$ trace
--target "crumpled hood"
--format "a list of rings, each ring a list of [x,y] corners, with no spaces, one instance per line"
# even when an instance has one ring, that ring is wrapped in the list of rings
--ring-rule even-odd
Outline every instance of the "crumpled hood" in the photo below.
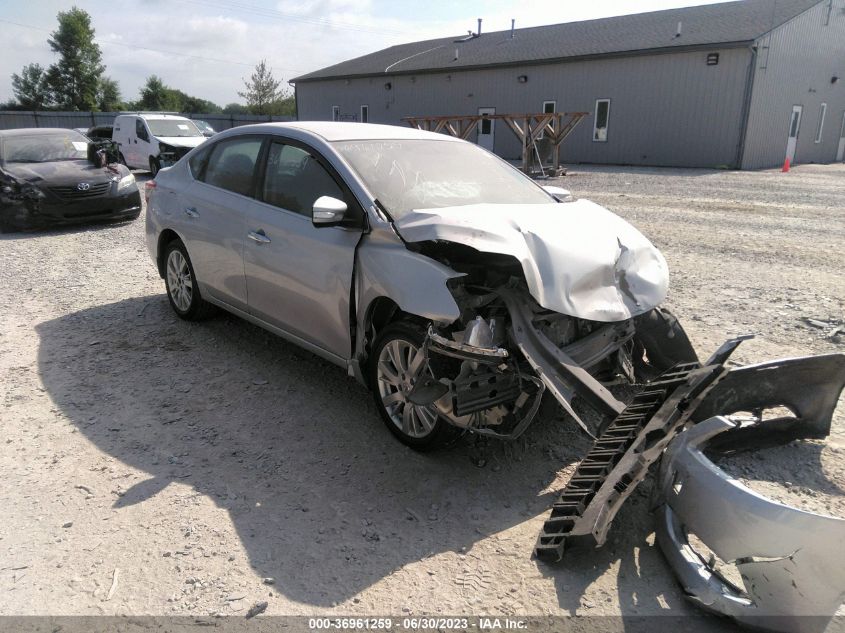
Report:
[[[174,147],[187,148],[192,148],[196,147],[206,140],[207,140],[205,136],[200,136],[196,137],[155,137],[160,142]]]
[[[579,318],[604,322],[621,321],[646,312],[657,306],[664,300],[668,290],[668,267],[662,254],[633,226],[601,206],[586,200],[540,205],[506,205],[484,204],[456,207],[414,210],[395,222],[395,228],[406,242],[441,240],[462,244],[483,252],[511,255],[520,261],[531,294],[544,308]]]

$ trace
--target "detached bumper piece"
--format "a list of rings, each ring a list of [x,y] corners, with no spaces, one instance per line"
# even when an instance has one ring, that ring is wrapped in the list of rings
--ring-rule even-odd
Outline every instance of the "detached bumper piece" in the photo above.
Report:
[[[553,507],[535,546],[535,554],[539,559],[555,562],[563,557],[567,540],[576,537],[591,537],[597,546],[604,544],[610,524],[623,503],[645,476],[651,464],[659,459],[664,449],[689,421],[692,414],[708,393],[729,371],[723,367],[729,356],[747,336],[727,341],[702,368],[696,363],[680,364],[664,373],[633,398],[602,432]]]
[[[809,633],[823,632],[845,597],[845,520],[792,508],[755,493],[714,465],[703,452],[728,452],[754,446],[785,442],[798,437],[823,437],[829,430],[832,415],[845,382],[845,355],[838,354],[773,362],[735,370],[699,410],[703,414],[722,407],[724,415],[713,415],[678,436],[666,451],[660,473],[657,541],[690,600],[707,610],[732,617],[742,624],[774,631]],[[692,533],[718,557],[738,568],[744,585],[741,589],[720,575],[712,558],[695,550],[688,540]],[[767,408],[787,408],[794,414],[766,420],[760,413]]]

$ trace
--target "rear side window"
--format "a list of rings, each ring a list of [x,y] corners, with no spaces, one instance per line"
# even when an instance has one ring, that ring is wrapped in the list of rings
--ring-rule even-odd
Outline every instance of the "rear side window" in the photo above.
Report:
[[[241,195],[252,196],[254,171],[262,143],[261,139],[255,138],[235,138],[218,143],[212,148],[205,171],[201,178],[205,183],[225,189]]]
[[[191,174],[195,179],[200,180],[202,176],[204,167],[207,164],[210,153],[213,147],[205,147],[202,149],[195,153],[188,161]]]
[[[264,181],[263,200],[267,203],[311,218],[313,203],[322,196],[329,196],[341,200],[345,198],[342,189],[330,174],[317,160],[304,150],[294,146],[276,142],[271,145],[267,159],[267,167]]]

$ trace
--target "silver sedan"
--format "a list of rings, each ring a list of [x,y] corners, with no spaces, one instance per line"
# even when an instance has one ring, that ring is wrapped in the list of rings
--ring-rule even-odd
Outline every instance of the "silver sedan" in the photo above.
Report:
[[[385,425],[403,442],[421,451],[439,446],[465,431],[508,439],[519,436],[536,415],[543,392],[549,391],[576,422],[587,428],[571,404],[579,396],[609,418],[625,408],[604,386],[612,382],[644,380],[675,364],[697,359],[681,327],[661,305],[668,288],[667,262],[639,231],[602,207],[555,188],[543,188],[498,157],[464,140],[408,128],[367,124],[299,122],[245,126],[220,133],[148,182],[147,239],[150,253],[165,283],[170,304],[180,318],[197,321],[219,307],[257,324],[341,366],[371,389]]]

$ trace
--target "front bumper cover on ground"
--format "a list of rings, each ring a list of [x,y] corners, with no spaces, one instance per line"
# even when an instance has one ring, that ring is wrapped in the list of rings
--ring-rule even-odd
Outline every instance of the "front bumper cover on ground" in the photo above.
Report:
[[[708,610],[729,616],[747,625],[778,631],[813,633],[823,632],[845,597],[845,520],[804,511],[768,499],[756,493],[722,471],[704,453],[705,449],[731,450],[786,441],[799,437],[823,437],[829,431],[832,414],[845,382],[845,356],[836,354],[774,362],[735,370],[697,413],[724,413],[703,420],[674,439],[664,455],[660,472],[657,541],[691,601]],[[712,560],[707,560],[690,545],[689,534],[694,534],[718,557],[737,566],[745,589],[737,587],[718,573]],[[795,415],[766,420],[759,414],[763,409],[786,406]],[[739,411],[753,414],[750,419],[725,417]]]

